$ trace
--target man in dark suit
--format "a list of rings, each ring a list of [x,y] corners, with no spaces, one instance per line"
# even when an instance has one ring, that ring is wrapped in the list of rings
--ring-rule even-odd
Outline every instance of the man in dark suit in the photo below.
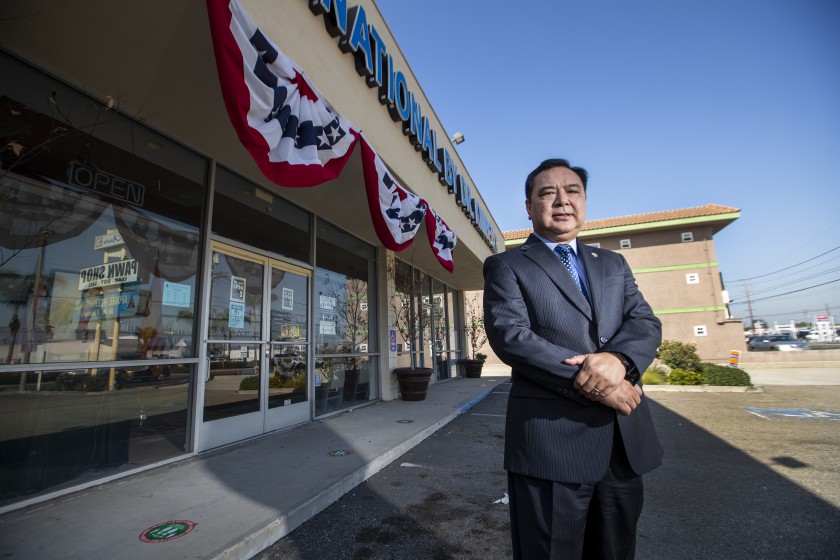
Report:
[[[512,384],[507,411],[504,465],[508,478],[514,558],[526,560],[544,559],[627,559],[635,556],[636,525],[642,508],[643,494],[641,475],[660,465],[662,453],[639,378],[654,358],[661,339],[661,325],[639,291],[625,259],[618,253],[584,245],[576,239],[585,221],[587,172],[559,158],[542,162],[526,179],[526,209],[535,231],[522,246],[487,258],[484,267],[485,286],[484,293],[485,326],[492,349],[512,370]]]

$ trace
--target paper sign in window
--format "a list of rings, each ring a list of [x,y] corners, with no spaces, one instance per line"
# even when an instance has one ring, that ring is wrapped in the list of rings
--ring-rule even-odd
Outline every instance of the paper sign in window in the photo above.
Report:
[[[237,302],[245,302],[246,283],[246,279],[241,277],[231,276],[230,293],[230,301]]]
[[[282,309],[287,310],[293,310],[294,304],[294,292],[292,289],[283,287],[282,290],[282,296],[281,305]]]
[[[162,302],[165,305],[187,308],[190,307],[191,285],[173,283],[164,281],[164,286]]]
[[[234,302],[229,302],[229,315],[228,326],[231,328],[235,328],[240,329],[244,328],[244,323],[245,307],[244,303]]]

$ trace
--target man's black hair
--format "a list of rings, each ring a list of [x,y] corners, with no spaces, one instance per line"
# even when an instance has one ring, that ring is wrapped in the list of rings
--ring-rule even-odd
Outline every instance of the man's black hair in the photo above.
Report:
[[[574,167],[565,159],[554,158],[545,160],[538,165],[527,177],[525,187],[526,200],[530,200],[531,193],[532,193],[536,176],[545,171],[557,167],[564,167],[569,169],[579,176],[583,184],[584,192],[586,192],[588,177],[588,173],[583,167]]]

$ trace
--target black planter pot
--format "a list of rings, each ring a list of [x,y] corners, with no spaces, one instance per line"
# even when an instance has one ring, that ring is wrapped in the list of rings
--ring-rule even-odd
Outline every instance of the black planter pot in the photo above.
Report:
[[[463,367],[464,371],[465,377],[470,378],[479,378],[481,375],[482,368],[485,360],[465,359],[461,359],[460,362]]]
[[[420,401],[425,400],[430,379],[433,372],[432,368],[419,368],[403,367],[394,369],[398,382],[402,400],[409,401]]]

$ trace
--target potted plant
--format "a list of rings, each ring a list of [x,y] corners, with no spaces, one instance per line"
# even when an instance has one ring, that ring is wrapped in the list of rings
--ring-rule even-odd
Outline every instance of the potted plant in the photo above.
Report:
[[[412,304],[414,291],[412,287],[414,275],[411,267],[400,262],[396,262],[394,267],[395,291],[391,304],[394,315],[395,326],[409,351],[410,367],[397,367],[393,371],[397,379],[402,400],[411,401],[418,401],[425,400],[429,383],[433,372],[432,368],[418,367],[416,361],[416,353],[413,345],[417,344],[421,318],[417,313],[422,312]]]
[[[464,358],[459,360],[459,364],[463,366],[464,375],[468,378],[479,378],[481,375],[482,369],[487,356],[481,353],[476,353],[473,358]]]
[[[483,308],[479,296],[476,292],[472,297],[466,299],[465,306],[465,323],[464,328],[472,353],[473,358],[462,358],[458,362],[463,368],[465,377],[470,378],[476,378],[480,377],[483,366],[487,356],[477,351],[487,342],[487,336],[484,328],[483,319]]]

